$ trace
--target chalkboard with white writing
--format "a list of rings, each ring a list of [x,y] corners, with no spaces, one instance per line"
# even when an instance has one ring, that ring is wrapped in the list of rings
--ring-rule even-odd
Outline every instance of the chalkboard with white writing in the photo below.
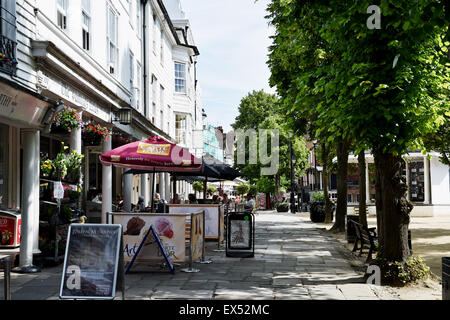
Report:
[[[114,299],[116,290],[116,285],[118,276],[120,259],[120,250],[122,234],[122,225],[80,224],[72,224],[69,229],[61,283],[60,294],[60,299]]]

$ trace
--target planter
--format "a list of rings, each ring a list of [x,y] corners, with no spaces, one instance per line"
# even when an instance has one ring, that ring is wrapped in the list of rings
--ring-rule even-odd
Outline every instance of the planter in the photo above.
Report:
[[[51,133],[56,134],[62,135],[71,133],[65,128],[58,126],[52,125],[51,128]]]
[[[84,138],[83,140],[84,146],[100,146],[102,142],[102,136],[97,136],[99,137],[91,138]]]
[[[289,210],[289,203],[285,203],[287,204],[282,204],[277,206],[276,208],[277,212],[288,212]]]
[[[321,223],[325,222],[326,215],[325,214],[325,201],[316,201],[311,203],[310,208],[310,217],[311,221],[317,223]],[[332,202],[331,207],[331,219],[333,222],[335,206]]]

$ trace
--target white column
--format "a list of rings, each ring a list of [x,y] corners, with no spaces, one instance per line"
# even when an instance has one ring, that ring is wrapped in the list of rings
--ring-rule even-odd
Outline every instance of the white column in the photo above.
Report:
[[[371,198],[370,189],[370,182],[369,177],[370,179],[369,168],[369,164],[366,158],[365,167],[365,174],[366,180],[365,178],[366,186],[366,204],[370,204],[371,203],[370,198]]]
[[[166,199],[169,203],[172,198],[171,194],[170,181],[170,174],[168,173],[164,173],[165,177],[165,189]]]
[[[165,190],[165,177],[164,173],[159,173],[159,191],[161,198],[161,199],[166,200]]]
[[[102,212],[101,223],[106,225],[107,221],[107,213],[112,211],[112,166],[107,166],[103,165],[102,168]],[[107,140],[103,140],[102,147],[102,152],[105,153],[111,150],[112,146],[112,139],[108,138]]]
[[[319,176],[320,182],[320,189],[318,190],[323,190],[323,177],[322,172],[319,172],[320,178]]]
[[[140,195],[144,197],[144,204],[147,205],[150,199],[149,194],[149,185],[148,174],[142,174],[141,176],[141,180]]]
[[[124,184],[123,189],[124,209],[125,211],[130,212],[131,210],[131,206],[132,186],[132,175],[130,174],[124,174],[123,177],[123,182]],[[124,173],[129,170],[130,169],[128,169],[124,171]]]
[[[424,157],[424,204],[430,204],[430,178],[429,180],[430,172],[430,165],[429,161],[427,157]]]
[[[23,148],[23,167],[22,218],[21,234],[20,261],[19,268],[27,268],[32,267],[33,261],[33,253],[40,253],[38,248],[39,226],[39,189],[40,181],[39,177],[40,173],[40,134],[38,130],[30,129],[25,129],[22,136]]]

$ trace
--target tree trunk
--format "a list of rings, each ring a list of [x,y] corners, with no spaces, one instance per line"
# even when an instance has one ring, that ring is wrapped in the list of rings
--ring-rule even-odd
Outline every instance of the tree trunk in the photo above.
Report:
[[[279,196],[280,194],[280,176],[281,175],[277,174],[275,176],[275,196]]]
[[[359,219],[360,223],[366,226],[367,226],[367,216],[366,212],[367,208],[366,203],[366,166],[365,155],[364,151],[361,151],[358,156],[359,178]]]
[[[325,223],[330,223],[332,222],[331,207],[331,200],[329,199],[328,180],[328,168],[327,164],[328,164],[329,151],[326,145],[326,141],[322,145],[322,152],[323,174],[323,184],[325,203]]]
[[[348,163],[349,148],[350,142],[346,139],[339,141],[337,147],[337,197],[336,218],[333,227],[329,230],[337,232],[345,232],[346,219],[347,213],[347,185]]]
[[[403,158],[379,151],[374,150],[376,177],[376,202],[378,223],[378,232],[380,249],[377,256],[390,262],[405,262],[411,255],[408,244],[408,229],[410,218],[409,214],[414,206],[407,200],[406,193],[408,189],[402,170]]]

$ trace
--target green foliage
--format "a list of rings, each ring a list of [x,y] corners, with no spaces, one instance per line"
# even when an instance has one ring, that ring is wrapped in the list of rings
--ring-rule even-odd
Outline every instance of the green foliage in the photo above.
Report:
[[[258,129],[260,123],[264,121],[267,117],[275,113],[277,108],[278,99],[275,95],[269,94],[261,90],[259,91],[253,91],[246,96],[247,97],[242,98],[239,108],[239,115],[236,117],[235,122],[232,126],[234,130],[241,129],[245,130],[250,129]]]
[[[430,151],[433,150],[441,153],[440,158],[441,162],[445,164],[450,165],[450,115],[445,117],[445,121],[443,125],[435,132],[433,132],[425,136],[424,139],[425,148]]]
[[[382,272],[382,282],[394,285],[404,285],[415,282],[419,280],[423,280],[428,278],[431,274],[430,269],[425,263],[421,257],[417,256],[412,256],[404,263],[397,261],[392,262],[378,257],[375,261],[375,264],[379,266]]]
[[[258,187],[255,185],[249,185],[249,191],[246,193],[250,195],[256,196],[256,195],[258,192]]]
[[[203,192],[203,183],[199,181],[195,181],[192,186],[193,186],[193,190],[197,192]]]
[[[239,109],[239,114],[233,126],[234,130],[246,130],[250,129],[257,130],[278,130],[279,134],[279,150],[274,150],[270,144],[270,138],[268,138],[268,149],[271,153],[278,151],[279,157],[279,169],[278,173],[282,178],[290,176],[289,130],[286,124],[286,119],[280,115],[284,111],[280,109],[279,101],[277,96],[268,94],[263,91],[253,91],[242,99]],[[262,190],[271,190],[268,192],[274,192],[275,188],[275,180],[271,183],[266,179],[258,183],[261,178],[261,169],[263,166],[260,162],[259,148],[257,153],[258,159],[258,164],[237,164],[237,158],[235,158],[236,168],[243,173],[245,177],[253,183],[258,184],[258,188],[262,188]],[[297,177],[302,176],[307,166],[307,158],[308,152],[305,141],[300,134],[293,137],[293,151],[297,161],[295,167],[295,172]],[[246,158],[248,160],[249,152],[249,144],[247,143],[245,148]],[[257,142],[259,146],[259,136]],[[268,178],[274,180],[274,177]],[[237,152],[234,156],[237,157]]]
[[[325,199],[324,192],[322,191],[316,191],[315,193],[314,191],[313,197],[313,201],[319,201],[317,202],[325,201]]]
[[[311,121],[310,129],[313,137],[325,137],[330,143],[345,135],[354,137],[356,153],[369,147],[386,153],[401,154],[412,148],[422,147],[422,136],[437,129],[443,122],[443,112],[449,111],[449,68],[444,39],[448,40],[448,19],[444,14],[444,2],[433,0],[414,2],[407,0],[382,0],[381,5],[383,30],[369,30],[366,25],[367,15],[364,10],[372,3],[368,0],[330,1],[295,1],[273,0],[268,8],[269,18],[276,31],[268,65],[272,71],[271,84],[276,86],[281,99],[281,103],[288,117],[300,114]]]
[[[250,189],[250,185],[249,185],[245,183],[240,183],[236,186],[236,190],[239,195],[243,195],[248,193]]]
[[[214,193],[217,191],[217,190],[218,189],[213,186],[208,186],[206,191],[209,193],[213,194]]]

